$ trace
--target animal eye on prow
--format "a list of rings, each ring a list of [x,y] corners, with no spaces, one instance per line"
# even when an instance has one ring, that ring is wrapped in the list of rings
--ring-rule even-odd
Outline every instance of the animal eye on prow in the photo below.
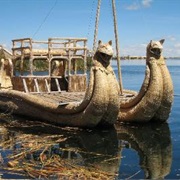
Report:
[[[162,50],[158,48],[152,48],[150,51],[151,53],[157,56],[160,56],[161,54],[161,52]]]
[[[112,56],[101,52],[101,56],[106,59],[111,59]]]

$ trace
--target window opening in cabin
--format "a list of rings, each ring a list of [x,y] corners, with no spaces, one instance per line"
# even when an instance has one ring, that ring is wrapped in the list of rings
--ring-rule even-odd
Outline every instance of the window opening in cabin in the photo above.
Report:
[[[85,73],[85,64],[83,59],[81,58],[75,59],[77,58],[73,58],[72,60],[71,58],[71,73],[72,75],[83,74]]]
[[[50,73],[48,71],[49,67],[48,69],[49,65],[49,62],[45,59],[35,59],[33,62],[33,75],[38,76],[46,76]]]
[[[25,76],[30,75],[30,67],[29,60],[27,59],[19,60],[21,59],[17,60],[16,59],[14,66],[14,75],[17,76]]]

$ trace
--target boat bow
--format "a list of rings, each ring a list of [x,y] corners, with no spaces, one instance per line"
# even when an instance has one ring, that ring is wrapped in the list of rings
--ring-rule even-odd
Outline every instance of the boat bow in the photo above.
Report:
[[[127,98],[122,98],[121,103],[120,111],[118,117],[119,121],[128,122],[146,122],[151,120],[158,121],[166,121],[168,118],[171,111],[173,100],[173,85],[170,74],[165,63],[165,61],[162,55],[162,46],[164,39],[159,41],[152,41],[148,44],[147,49],[146,72],[144,81],[140,90],[135,96],[132,92],[128,92],[133,95],[133,97]],[[129,91],[124,90],[124,94]]]

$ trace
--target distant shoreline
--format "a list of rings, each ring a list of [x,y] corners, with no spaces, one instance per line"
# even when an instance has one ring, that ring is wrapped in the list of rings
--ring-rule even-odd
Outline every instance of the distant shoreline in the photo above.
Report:
[[[146,57],[142,56],[132,56],[128,57],[120,57],[121,60],[146,60]],[[180,60],[180,57],[164,57],[164,59],[169,59],[176,60]],[[114,57],[111,59],[115,60],[118,58]]]

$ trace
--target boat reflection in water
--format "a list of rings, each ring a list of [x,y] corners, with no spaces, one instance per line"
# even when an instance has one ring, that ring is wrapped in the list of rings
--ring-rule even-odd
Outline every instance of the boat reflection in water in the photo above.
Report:
[[[14,173],[16,170],[13,166],[21,165],[25,167],[24,164],[27,165],[33,162],[37,165],[34,168],[47,170],[46,167],[47,162],[53,161],[53,168],[58,159],[60,166],[63,160],[63,164],[66,167],[70,165],[71,169],[79,167],[84,168],[89,171],[94,172],[108,176],[110,179],[127,178],[132,176],[132,172],[125,177],[123,177],[123,173],[121,170],[126,157],[122,156],[128,147],[135,150],[139,156],[139,164],[144,173],[136,174],[132,178],[155,178],[153,179],[163,178],[170,173],[172,158],[172,146],[170,136],[170,131],[167,123],[160,124],[156,124],[130,125],[117,125],[115,128],[102,130],[99,129],[87,130],[76,128],[59,128],[37,122],[29,122],[25,125],[24,122],[13,121],[13,126],[8,125],[8,127],[2,128],[4,125],[0,124],[0,146],[1,158],[0,169],[2,172],[2,178],[13,177],[18,177],[16,172],[16,176],[12,176],[12,169]],[[54,170],[53,176],[58,177],[62,175],[63,173],[61,167],[61,175],[57,172],[57,176],[55,176],[56,171]],[[3,167],[9,167],[9,164],[11,168],[3,170]],[[73,171],[76,175],[82,171],[78,170],[76,173]],[[22,152],[24,152],[23,158],[21,158]],[[32,171],[29,170],[29,174],[32,175]],[[13,158],[7,157],[11,154]],[[52,174],[44,174],[48,176]],[[22,168],[22,170],[28,170]]]
[[[150,124],[137,125],[133,126],[131,125],[121,126],[117,127],[117,129],[118,139],[121,140],[122,146],[125,147],[133,149],[138,152],[139,158],[139,164],[142,170],[144,170],[145,177],[143,178],[154,179],[159,179],[163,178],[169,174],[170,172],[172,160],[172,145],[170,136],[170,132],[168,124],[166,123],[161,124],[149,123]],[[137,178],[136,176],[132,178]]]

